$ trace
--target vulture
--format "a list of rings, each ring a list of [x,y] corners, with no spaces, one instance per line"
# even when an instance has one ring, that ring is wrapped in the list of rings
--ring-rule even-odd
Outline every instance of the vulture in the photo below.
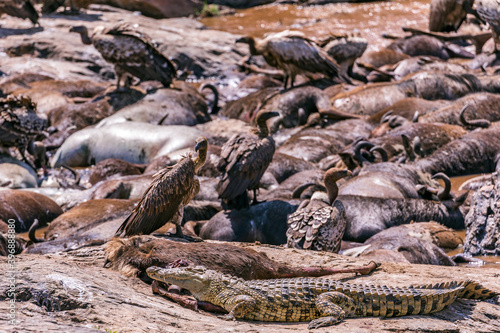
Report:
[[[42,9],[42,14],[49,14],[54,12],[61,6],[67,7],[66,6],[66,4],[67,0],[44,0],[44,1]],[[73,0],[69,0],[69,4],[72,13],[77,13],[78,9],[74,6]]]
[[[189,238],[182,233],[181,225],[184,208],[199,191],[200,187],[199,181],[195,176],[199,169],[204,165],[207,155],[208,143],[206,138],[201,137],[196,140],[195,151],[199,153],[194,159],[191,153],[181,159],[176,165],[164,168],[154,174],[152,182],[137,205],[115,233],[115,236],[122,237],[145,234],[149,234],[171,221],[176,224],[176,233],[174,236],[181,238]]]
[[[38,23],[39,15],[30,0],[2,0],[0,3],[0,14],[4,13],[12,16],[24,19],[28,19],[35,25]]]
[[[448,32],[457,31],[465,19],[468,13],[475,14],[475,11],[471,8],[475,0],[432,0],[430,5],[429,26],[429,31],[442,32]]]
[[[128,25],[123,23],[107,29],[101,26],[95,28],[90,38],[86,26],[75,26],[70,29],[70,32],[76,32],[80,33],[83,44],[93,45],[100,52],[104,59],[114,65],[117,78],[117,89],[119,89],[121,80],[124,74],[128,73],[142,80],[155,80],[161,82],[164,87],[169,87],[176,75],[176,67],[161,52],[157,50],[148,36],[138,31],[133,29]],[[128,79],[124,85],[128,86]]]
[[[476,10],[478,14],[481,19],[489,24],[494,42],[495,47],[494,50],[495,54],[497,51],[497,43],[499,42],[500,28],[500,3],[496,0],[478,0],[476,3]]]
[[[32,148],[37,147],[34,141],[38,136],[45,136],[44,130],[48,127],[48,119],[40,118],[36,112],[36,105],[28,96],[15,96],[11,95],[5,98],[0,98],[0,147],[6,148],[13,147],[17,147],[24,160],[29,164],[24,154],[26,149],[32,150],[28,152],[34,154],[37,150]],[[38,159],[46,156],[34,156]]]
[[[285,74],[285,80],[284,85],[286,89],[289,78],[291,87],[293,87],[296,75],[300,74],[308,76],[312,73],[321,73],[331,78],[339,76],[340,68],[336,61],[332,58],[322,49],[309,39],[305,38],[302,33],[287,30],[280,33],[272,34],[263,39],[259,39],[249,36],[242,37],[235,42],[240,43],[248,43],[251,55],[262,55],[269,65],[282,69]]]
[[[327,53],[331,57],[338,63],[341,70],[342,75],[348,75],[353,78],[362,80],[366,82],[366,78],[364,78],[352,71],[356,59],[362,56],[368,45],[366,38],[356,37],[338,37],[332,36],[332,37],[323,48]]]
[[[292,248],[299,248],[338,253],[340,249],[341,243],[346,227],[346,222],[345,211],[342,202],[335,200],[338,194],[338,188],[336,182],[338,180],[352,174],[349,170],[343,169],[331,168],[324,174],[324,181],[327,192],[318,191],[313,194],[310,199],[302,202],[295,213],[291,214],[288,218],[287,243],[287,247]]]
[[[249,207],[247,189],[254,191],[253,203],[257,203],[256,192],[260,179],[271,162],[275,151],[275,143],[273,138],[269,135],[269,131],[266,121],[272,117],[279,116],[279,112],[262,110],[256,114],[256,123],[258,127],[256,131],[257,135],[249,134],[235,134],[225,143],[221,149],[221,157],[217,166],[222,175],[216,187],[224,209],[241,209]]]

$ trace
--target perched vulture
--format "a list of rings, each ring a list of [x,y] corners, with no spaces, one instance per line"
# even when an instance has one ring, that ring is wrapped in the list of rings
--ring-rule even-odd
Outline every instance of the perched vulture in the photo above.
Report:
[[[315,192],[310,199],[302,202],[295,213],[291,214],[288,218],[287,243],[287,247],[294,248],[299,248],[338,253],[341,245],[341,241],[345,231],[346,223],[345,211],[341,201],[335,200],[338,194],[338,189],[336,181],[352,174],[348,170],[332,168],[327,171],[324,176],[324,181],[327,192]]]
[[[442,32],[446,32],[457,31],[465,19],[468,13],[474,13],[472,6],[475,0],[432,0],[430,5],[429,26],[429,31]]]
[[[49,14],[54,12],[61,6],[65,6],[66,8],[66,4],[67,0],[44,0],[42,10],[42,14]],[[71,12],[78,12],[78,10],[74,5],[73,0],[69,0],[69,5],[71,9]]]
[[[26,96],[13,96],[11,95],[6,98],[0,98],[0,147],[17,147],[21,155],[25,160],[24,153],[26,148],[35,147],[34,140],[39,136],[44,136],[44,131],[48,125],[48,121],[38,116],[36,112],[36,104],[32,102],[30,98]],[[36,156],[38,159],[42,156]]]
[[[495,48],[495,54],[497,51],[497,43],[499,42],[500,28],[500,3],[496,0],[478,0],[476,3],[476,9],[478,14],[480,18],[489,24],[494,42]]]
[[[12,16],[24,19],[29,19],[33,24],[37,24],[39,17],[38,13],[34,7],[30,0],[2,0],[0,3],[0,14],[4,13]]]
[[[262,176],[272,160],[275,149],[275,144],[274,139],[270,136],[266,121],[271,118],[279,115],[279,112],[262,110],[256,114],[256,121],[258,128],[257,132],[258,136],[250,134],[236,134],[225,143],[221,149],[221,158],[217,166],[222,175],[216,189],[219,195],[222,200],[223,208],[228,209],[228,208],[241,209],[249,207],[247,190],[254,190],[254,203],[257,202],[256,197],[256,190]]]
[[[93,34],[89,37],[86,26],[75,26],[70,29],[71,32],[76,32],[80,33],[83,44],[93,44],[95,48],[99,51],[105,60],[114,64],[117,77],[117,90],[120,86],[121,79],[126,72],[142,80],[153,80],[160,81],[165,87],[169,87],[176,75],[176,70],[174,66],[162,53],[157,50],[148,36],[132,28],[126,24],[119,24],[112,28],[108,29],[101,26],[94,29]],[[125,85],[129,85],[127,79]]]
[[[248,43],[251,55],[262,55],[269,65],[282,69],[285,74],[285,89],[290,78],[290,85],[293,86],[296,75],[300,74],[308,76],[311,73],[321,73],[331,78],[339,76],[340,67],[333,58],[332,58],[322,49],[310,40],[304,37],[301,32],[283,31],[283,32],[270,35],[263,39],[258,39],[248,36],[239,39],[235,42]]]
[[[176,237],[185,237],[182,232],[181,225],[184,208],[199,191],[200,187],[200,183],[195,176],[198,171],[204,164],[206,160],[208,145],[207,138],[200,137],[196,141],[195,151],[198,152],[198,156],[194,158],[189,154],[181,159],[175,166],[164,168],[153,175],[153,180],[151,184],[145,192],[141,200],[124,222],[118,229],[115,235],[121,237],[125,237],[143,234],[149,234],[163,226],[168,222],[172,222],[176,224]]]
[[[352,71],[356,59],[362,56],[368,45],[366,38],[356,37],[338,37],[336,38],[332,38],[323,48],[340,66],[342,75],[348,75],[356,79],[361,79],[366,82],[366,79],[361,77]]]

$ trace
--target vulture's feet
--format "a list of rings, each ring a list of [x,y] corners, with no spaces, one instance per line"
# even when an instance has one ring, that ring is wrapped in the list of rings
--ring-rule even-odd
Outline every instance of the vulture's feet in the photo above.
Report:
[[[167,233],[166,235],[167,237],[184,239],[185,240],[191,242],[202,242],[203,240],[202,238],[195,236],[190,236],[180,233],[182,234],[174,233]]]

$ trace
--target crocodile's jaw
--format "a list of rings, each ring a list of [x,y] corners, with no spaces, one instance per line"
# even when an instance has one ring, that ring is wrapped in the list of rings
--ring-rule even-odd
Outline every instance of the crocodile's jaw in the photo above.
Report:
[[[199,267],[187,266],[189,267],[167,268],[163,268],[152,266],[147,269],[146,271],[149,277],[156,280],[170,284],[174,284],[191,292],[196,299],[201,299],[197,296],[201,296],[208,287],[210,283],[209,275],[206,270]]]

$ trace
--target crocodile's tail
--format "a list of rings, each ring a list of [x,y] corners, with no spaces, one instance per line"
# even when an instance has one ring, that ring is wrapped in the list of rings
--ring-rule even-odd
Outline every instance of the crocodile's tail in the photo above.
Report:
[[[420,289],[451,289],[458,288],[462,289],[457,293],[457,298],[476,299],[482,299],[480,300],[491,298],[499,294],[484,287],[477,282],[470,280],[460,281],[446,282],[419,286],[415,286],[415,288]]]
[[[499,294],[484,287],[480,284],[472,280],[468,280],[460,283],[463,285],[463,290],[458,294],[457,298],[478,299],[482,299],[480,300],[491,298]]]

